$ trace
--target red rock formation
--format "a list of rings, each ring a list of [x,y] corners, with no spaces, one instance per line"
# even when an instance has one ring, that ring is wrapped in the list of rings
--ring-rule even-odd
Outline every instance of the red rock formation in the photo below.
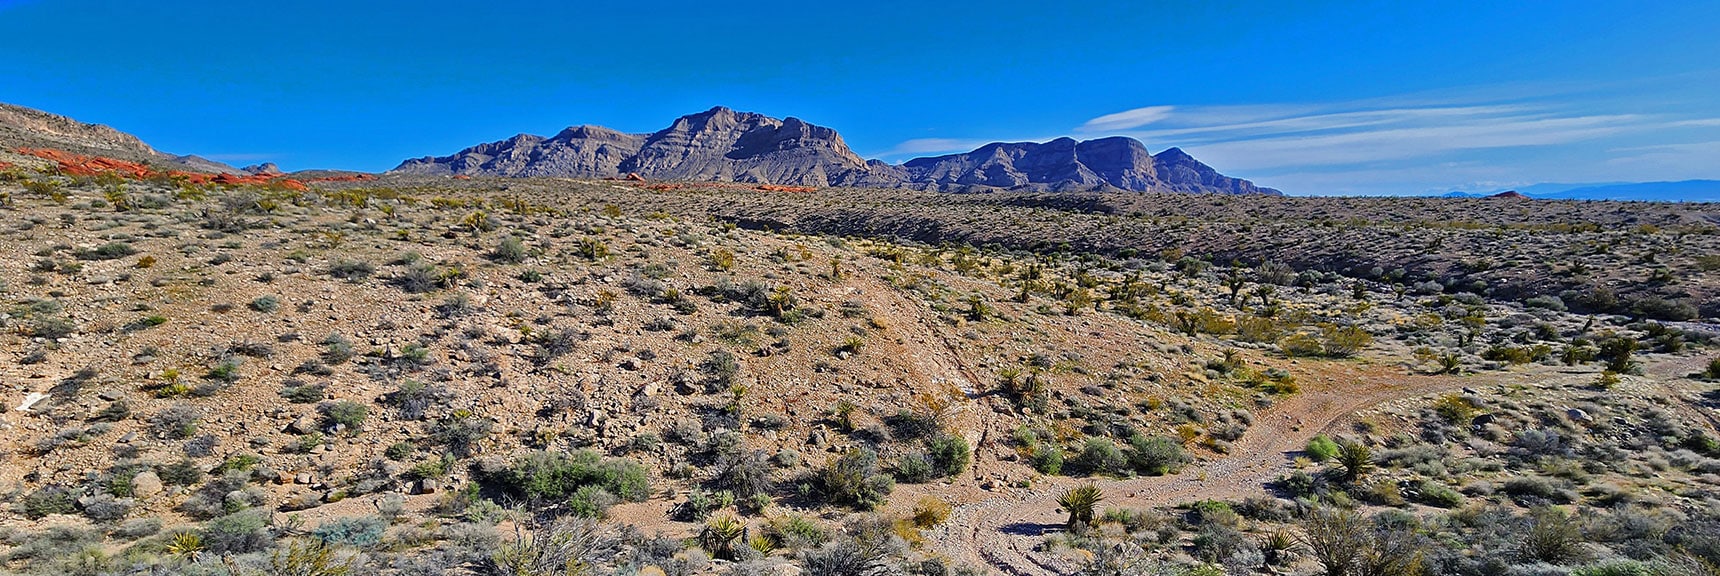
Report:
[[[77,176],[92,176],[109,173],[135,179],[144,179],[159,176],[165,176],[195,184],[276,186],[301,192],[309,189],[305,182],[354,182],[375,180],[377,176],[369,174],[350,174],[304,179],[297,179],[274,173],[242,174],[214,174],[173,170],[163,172],[154,170],[146,164],[109,158],[86,156],[50,149],[19,148],[16,152],[55,162],[62,173]]]
[[[763,184],[755,187],[754,189],[760,191],[791,192],[813,192],[817,190],[816,187]]]

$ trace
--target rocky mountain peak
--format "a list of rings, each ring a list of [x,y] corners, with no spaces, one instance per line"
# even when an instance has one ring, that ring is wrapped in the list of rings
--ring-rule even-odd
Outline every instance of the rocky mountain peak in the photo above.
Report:
[[[598,126],[572,126],[550,138],[522,135],[505,141],[473,147],[449,157],[429,157],[405,162],[395,171],[411,173],[522,176],[612,177],[629,173],[662,180],[724,181],[812,186],[900,187],[950,191],[1022,190],[1029,191],[1161,191],[1235,193],[1277,193],[1219,174],[1175,147],[1153,156],[1140,141],[1122,136],[1083,141],[1063,137],[1044,142],[991,143],[968,153],[914,159],[898,166],[864,159],[852,151],[836,130],[791,117],[783,119],[717,106],[677,118],[666,128],[646,135],[626,134]]]

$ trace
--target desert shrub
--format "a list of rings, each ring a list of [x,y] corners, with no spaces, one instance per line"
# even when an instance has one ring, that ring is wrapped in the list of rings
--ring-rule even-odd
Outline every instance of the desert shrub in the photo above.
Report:
[[[1103,474],[1120,475],[1126,474],[1130,468],[1129,460],[1110,438],[1092,437],[1087,439],[1079,453],[1067,462],[1067,466],[1074,472],[1085,475]]]
[[[196,458],[206,457],[212,455],[218,443],[217,436],[206,434],[191,439],[187,441],[182,445],[182,449],[185,455],[189,457]]]
[[[472,454],[479,443],[489,436],[492,424],[489,420],[464,410],[458,410],[438,422],[431,428],[431,437],[433,441],[446,447],[453,453],[460,456],[468,456]]]
[[[292,403],[301,404],[317,402],[323,400],[327,395],[325,384],[308,384],[300,382],[295,382],[282,389],[281,395]]]
[[[164,484],[175,486],[191,486],[203,481],[206,472],[195,463],[187,458],[177,462],[155,466],[155,471]]]
[[[352,358],[355,354],[353,342],[340,334],[331,334],[322,340],[320,344],[324,347],[321,357],[323,361],[329,364],[338,365]]]
[[[864,447],[856,447],[828,461],[817,475],[818,487],[825,498],[832,503],[862,510],[870,510],[882,504],[894,487],[893,479],[888,475],[881,473],[876,452]]]
[[[928,529],[939,525],[946,521],[952,512],[952,506],[943,500],[929,495],[921,498],[915,505],[910,517],[915,526],[922,529]]]
[[[927,441],[926,450],[933,468],[933,473],[938,477],[950,477],[964,472],[971,462],[972,457],[971,450],[965,439],[959,436],[947,434],[941,434]]]
[[[261,510],[245,510],[216,518],[206,523],[200,534],[202,547],[207,551],[216,554],[240,554],[265,550],[273,545],[274,537],[270,529],[268,512]]]
[[[1630,305],[1630,310],[1633,315],[1644,318],[1673,321],[1686,321],[1694,319],[1698,316],[1698,310],[1694,305],[1688,302],[1667,299],[1656,297],[1646,297],[1635,301]]]
[[[318,406],[318,411],[321,415],[325,426],[331,427],[338,425],[344,426],[350,434],[358,431],[368,415],[368,408],[363,404],[348,400],[342,400],[333,402],[324,402]]]
[[[1539,507],[1531,511],[1529,526],[1523,535],[1519,550],[1524,560],[1563,564],[1583,559],[1587,554],[1586,544],[1579,524],[1564,511],[1553,507]]]
[[[1303,332],[1298,332],[1286,335],[1278,340],[1277,344],[1279,348],[1285,355],[1293,357],[1312,357],[1321,355],[1325,350],[1317,336]]]
[[[328,274],[336,279],[361,280],[368,277],[375,272],[375,267],[368,262],[358,261],[337,260],[329,267]]]
[[[1335,458],[1339,452],[1339,448],[1338,444],[1329,438],[1323,435],[1317,435],[1309,440],[1306,445],[1304,452],[1310,459],[1316,462],[1323,462]]]
[[[1455,425],[1468,425],[1480,411],[1480,407],[1475,404],[1470,398],[1455,394],[1447,394],[1436,400],[1433,406],[1435,413],[1448,423]]]
[[[627,501],[641,501],[649,496],[650,482],[644,467],[630,460],[604,458],[594,452],[582,450],[571,454],[547,452],[534,452],[514,459],[509,467],[486,478],[512,494],[532,500],[565,503],[571,501],[582,488],[593,485]],[[582,498],[588,500],[594,495],[588,491]]]
[[[1573,496],[1548,479],[1536,476],[1512,478],[1503,484],[1503,491],[1521,504],[1525,505],[1550,502],[1561,503],[1570,501]]]
[[[110,242],[90,249],[79,250],[74,254],[78,259],[87,260],[111,260],[121,258],[135,254],[137,250],[128,244],[121,242]]]
[[[238,381],[240,377],[239,369],[242,362],[240,358],[234,357],[228,357],[219,361],[204,374],[204,378],[219,384],[230,385]]]
[[[422,420],[429,410],[447,399],[451,395],[446,388],[438,384],[430,384],[410,379],[406,379],[400,383],[395,391],[386,395],[385,402],[395,408],[400,418],[407,420]]]
[[[72,514],[76,512],[76,499],[72,493],[65,488],[57,486],[47,486],[35,490],[26,494],[20,498],[16,507],[19,514],[36,521],[51,514]]]
[[[1444,484],[1430,480],[1425,480],[1418,485],[1416,490],[1417,500],[1428,505],[1444,508],[1457,508],[1461,506],[1464,500],[1462,494]]]
[[[1065,457],[1062,447],[1054,443],[1048,442],[1036,443],[1030,450],[1029,457],[1034,469],[1043,474],[1054,475],[1061,474]]]
[[[612,530],[592,520],[572,518],[561,518],[538,526],[531,530],[518,529],[513,540],[500,543],[482,564],[485,573],[512,576],[561,575],[578,575],[590,573],[593,568],[610,565],[622,549],[621,540]]]
[[[677,504],[671,512],[671,517],[679,520],[693,522],[701,522],[709,518],[712,513],[734,504],[734,493],[727,491],[709,491],[699,488],[695,488],[688,492],[687,499]]]
[[[521,240],[511,235],[502,239],[490,253],[490,258],[497,262],[512,264],[522,263],[528,256],[526,248]]]
[[[1325,355],[1338,358],[1347,358],[1353,356],[1371,344],[1373,340],[1371,334],[1359,327],[1351,326],[1327,326],[1322,333],[1322,349]]]
[[[280,301],[276,296],[266,295],[257,298],[251,301],[248,306],[254,311],[265,313],[272,313],[278,310],[280,305]]]
[[[355,556],[338,562],[335,549],[327,541],[316,539],[308,541],[293,541],[284,547],[273,552],[269,558],[268,571],[269,576],[348,576],[354,570],[359,559]]]
[[[339,518],[321,525],[311,531],[310,535],[320,541],[327,544],[369,548],[379,543],[388,524],[386,520],[377,516]]]
[[[770,458],[767,453],[761,450],[739,451],[726,455],[721,459],[715,479],[717,485],[743,498],[761,494],[767,494],[774,488],[774,481],[771,476]]]
[[[158,412],[151,420],[152,427],[159,436],[171,439],[187,439],[196,433],[201,423],[202,412],[190,404],[174,404]]]
[[[1567,310],[1567,306],[1563,300],[1559,297],[1554,295],[1541,295],[1528,298],[1523,301],[1525,307],[1544,309],[1562,312]]]
[[[929,456],[925,452],[918,450],[910,450],[898,457],[894,467],[895,478],[900,482],[912,484],[916,484],[928,482],[935,478],[934,467]]]
[[[1163,436],[1155,436],[1149,437],[1137,434],[1129,438],[1129,449],[1127,455],[1129,466],[1137,473],[1152,476],[1173,474],[1189,461],[1189,457],[1178,442]]]

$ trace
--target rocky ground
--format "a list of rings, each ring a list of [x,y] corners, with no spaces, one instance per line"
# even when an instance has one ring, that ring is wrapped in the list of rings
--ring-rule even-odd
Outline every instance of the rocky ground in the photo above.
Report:
[[[1715,395],[1710,370],[1713,211],[1704,206],[1548,203],[1494,211],[1481,201],[1141,198],[765,191],[736,186],[530,180],[399,178],[292,188],[64,177],[13,170],[0,183],[0,294],[4,515],[5,569],[23,573],[335,574],[340,565],[383,573],[563,574],[581,557],[590,573],[1092,573],[1317,571],[1323,560],[1304,544],[1280,551],[1257,543],[1329,510],[1404,511],[1425,521],[1415,534],[1513,570],[1567,570],[1606,560],[1677,561],[1704,550],[1673,528],[1715,517]],[[1620,514],[1621,506],[1667,529],[1593,538],[1582,555],[1515,556],[1442,533],[1446,514]],[[1102,515],[1069,531],[1056,499],[1087,483],[1103,491]],[[1314,458],[1316,436],[1372,450],[1355,476]],[[1618,295],[1604,311],[1545,290],[1510,289],[1568,282]],[[1325,266],[1320,250],[1343,245],[1404,272]],[[1438,557],[1439,573],[1474,573],[1470,564]]]

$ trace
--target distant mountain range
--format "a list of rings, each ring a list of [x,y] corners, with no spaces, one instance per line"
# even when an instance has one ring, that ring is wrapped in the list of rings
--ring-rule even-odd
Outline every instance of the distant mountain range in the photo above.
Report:
[[[1483,197],[1495,195],[1505,191],[1514,191],[1529,198],[1542,199],[1649,201],[1694,202],[1720,202],[1720,180],[1684,180],[1686,181],[1653,182],[1575,183],[1548,183],[1484,192],[1452,192],[1442,195],[1446,197]]]
[[[410,159],[397,166],[391,173],[469,176],[611,178],[634,174],[654,180],[724,181],[786,185],[908,188],[963,192],[992,190],[1045,191],[1140,191],[1229,194],[1280,194],[1277,190],[1259,187],[1246,180],[1227,177],[1174,147],[1153,156],[1137,139],[1117,137],[1080,142],[1066,137],[1043,143],[992,143],[967,153],[914,159],[897,166],[855,155],[836,131],[794,118],[780,119],[719,107],[678,118],[668,127],[650,134],[629,134],[597,126],[574,126],[548,137],[523,134],[504,140],[474,146],[447,156]]]

